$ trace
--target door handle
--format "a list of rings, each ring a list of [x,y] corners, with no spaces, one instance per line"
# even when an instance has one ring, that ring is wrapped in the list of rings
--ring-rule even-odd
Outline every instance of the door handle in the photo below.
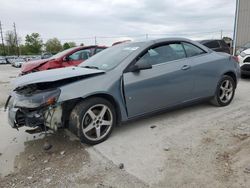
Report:
[[[185,65],[180,69],[185,70],[187,70],[191,68],[191,66],[189,65]]]

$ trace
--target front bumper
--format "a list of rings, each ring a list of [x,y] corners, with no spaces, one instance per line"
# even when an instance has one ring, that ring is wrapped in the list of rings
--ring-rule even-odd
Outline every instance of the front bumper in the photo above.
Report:
[[[25,126],[33,128],[38,127],[44,128],[45,126],[51,129],[56,130],[60,127],[62,127],[62,109],[61,105],[47,106],[47,107],[32,109],[25,108],[19,107],[15,107],[14,103],[15,99],[10,97],[7,101],[5,106],[8,111],[8,122],[12,128],[19,128]]]
[[[19,127],[16,121],[16,117],[17,111],[19,109],[15,108],[10,108],[8,112],[8,122],[11,126],[13,128],[18,128]]]
[[[242,57],[239,55],[238,57],[241,73],[241,75],[250,75],[250,60],[248,63],[249,57],[250,56]]]
[[[241,75],[250,75],[250,63],[243,63],[245,64],[241,65],[240,70],[241,68]]]
[[[24,126],[32,127],[43,126],[45,121],[43,114],[46,109],[29,109],[25,108],[15,107],[14,102],[15,104],[15,98],[14,98],[10,96],[6,103],[5,108],[8,109],[8,121],[12,128],[18,128]]]

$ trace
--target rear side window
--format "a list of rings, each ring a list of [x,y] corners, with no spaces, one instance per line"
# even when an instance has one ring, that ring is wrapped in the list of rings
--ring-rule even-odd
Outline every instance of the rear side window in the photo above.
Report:
[[[164,45],[150,49],[139,59],[137,63],[140,63],[146,61],[152,65],[154,65],[172,61],[184,58],[186,57],[186,55],[183,47],[182,44],[178,43],[173,43],[165,45]]]
[[[220,45],[218,41],[210,41],[202,44],[209,48],[213,49],[218,48],[220,48]]]
[[[187,57],[191,57],[199,55],[206,53],[205,51],[200,48],[189,43],[183,43],[183,45],[187,55]]]

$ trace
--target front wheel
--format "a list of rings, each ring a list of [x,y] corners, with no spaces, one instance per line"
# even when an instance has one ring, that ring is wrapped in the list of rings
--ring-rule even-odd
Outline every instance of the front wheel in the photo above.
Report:
[[[211,103],[217,106],[226,106],[230,104],[233,99],[235,92],[236,84],[234,80],[230,76],[226,75],[224,75],[219,82],[217,88],[215,95],[211,101]]]
[[[71,113],[69,121],[69,129],[78,136],[80,137],[82,143],[86,143],[92,145],[100,143],[104,141],[108,138],[112,131],[116,123],[116,116],[113,105],[105,99],[97,97],[88,99],[80,103],[75,107]]]

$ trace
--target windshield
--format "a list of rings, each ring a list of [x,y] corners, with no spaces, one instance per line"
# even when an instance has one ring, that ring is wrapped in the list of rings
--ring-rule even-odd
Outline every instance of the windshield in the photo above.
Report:
[[[70,48],[56,54],[49,58],[50,59],[56,59],[61,57],[72,51],[74,49],[79,47],[73,47],[75,48]]]
[[[78,66],[82,67],[95,68],[103,70],[110,70],[117,66],[118,65],[125,59],[134,52],[141,47],[143,43],[142,42],[138,42],[136,43],[125,43],[110,47],[97,54],[93,56],[89,59],[85,61]]]

